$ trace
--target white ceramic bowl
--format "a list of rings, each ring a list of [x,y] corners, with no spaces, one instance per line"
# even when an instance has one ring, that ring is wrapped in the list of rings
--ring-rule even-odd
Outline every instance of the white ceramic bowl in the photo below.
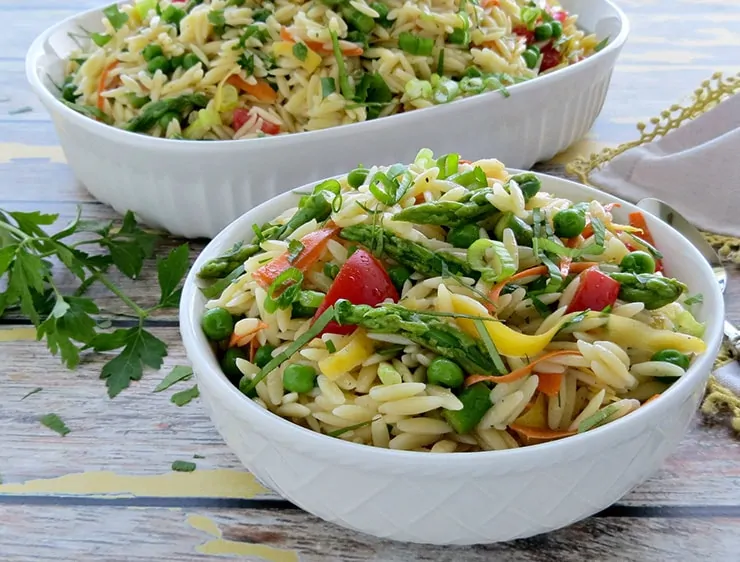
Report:
[[[196,285],[195,273],[206,262],[250,235],[252,223],[263,224],[294,205],[298,196],[287,192],[246,213],[222,232],[206,247],[187,278],[180,309],[180,327],[187,354],[193,365],[202,398],[219,432],[244,465],[268,486],[298,506],[330,522],[384,538],[416,542],[457,545],[504,541],[547,532],[567,525],[604,509],[651,475],[678,445],[703,395],[705,384],[721,341],[724,308],[722,296],[708,264],[686,239],[651,215],[645,216],[658,246],[665,255],[666,273],[687,283],[693,293],[701,292],[705,297],[697,317],[708,324],[705,336],[708,349],[662,397],[621,419],[591,431],[558,441],[514,450],[467,453],[433,454],[388,450],[351,443],[312,432],[266,411],[244,396],[224,377],[200,327],[205,301]],[[597,200],[623,204],[614,214],[623,221],[635,206],[575,183],[541,174],[542,190],[575,200]]]
[[[154,138],[110,127],[80,115],[59,102],[53,82],[62,82],[63,60],[76,46],[67,33],[82,27],[91,31],[101,31],[101,9],[91,10],[61,22],[41,34],[31,46],[25,63],[28,81],[52,116],[67,162],[92,195],[122,213],[132,209],[147,223],[187,237],[212,237],[238,216],[260,203],[301,184],[346,171],[360,163],[391,164],[397,161],[411,161],[423,145],[440,154],[456,151],[473,160],[492,153],[512,167],[527,168],[562,151],[589,130],[602,107],[615,63],[629,32],[625,14],[608,0],[562,0],[563,7],[579,15],[580,26],[612,40],[605,49],[578,64],[510,88],[511,97],[488,93],[449,104],[375,120],[325,130],[267,138],[232,141],[192,142]]]

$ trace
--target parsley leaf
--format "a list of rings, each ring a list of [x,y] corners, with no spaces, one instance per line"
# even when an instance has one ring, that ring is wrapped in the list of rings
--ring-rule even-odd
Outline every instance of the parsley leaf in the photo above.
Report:
[[[704,298],[703,294],[699,293],[697,294],[689,297],[685,299],[684,304],[688,306],[690,306],[703,303],[704,299]]]
[[[293,45],[292,50],[293,54],[298,60],[302,62],[306,60],[308,53],[308,49],[306,45],[302,42],[298,42]]]
[[[113,28],[117,31],[121,29],[126,23],[129,19],[128,14],[121,12],[116,4],[114,4],[102,10],[103,13],[106,17],[110,23]]]
[[[322,77],[321,80],[322,98],[326,98],[331,94],[336,92],[336,85],[335,81],[333,77]]]
[[[594,47],[594,52],[598,52],[602,50],[608,45],[610,37],[606,37],[601,41]]]
[[[178,382],[190,380],[194,374],[191,367],[177,365],[170,372],[156,387],[153,392],[160,392],[169,388]]]
[[[192,462],[188,461],[177,460],[173,462],[171,467],[173,471],[182,472],[193,472],[196,468],[196,464]]]
[[[250,53],[248,54],[244,53],[240,55],[237,61],[239,65],[245,72],[248,76],[253,74],[255,66],[254,59],[254,55]]]
[[[172,250],[166,258],[157,261],[158,280],[161,291],[161,295],[159,304],[164,307],[177,307],[181,296],[181,291],[178,287],[188,270],[189,266],[189,245],[186,243]]]
[[[178,392],[172,395],[170,401],[179,407],[181,407],[191,402],[195,398],[199,397],[199,390],[197,385],[194,386],[186,390]]]
[[[56,432],[61,436],[65,436],[71,431],[64,422],[58,415],[54,413],[50,413],[43,416],[39,420],[41,424],[50,429]]]
[[[288,248],[288,252],[287,261],[291,264],[298,258],[305,247],[300,240],[292,239],[289,243]]]
[[[165,343],[140,326],[126,330],[125,345],[120,354],[109,361],[104,365],[101,374],[101,378],[105,379],[109,397],[113,398],[129,386],[131,381],[141,380],[145,366],[158,370],[162,366],[163,359],[167,354],[167,349]]]

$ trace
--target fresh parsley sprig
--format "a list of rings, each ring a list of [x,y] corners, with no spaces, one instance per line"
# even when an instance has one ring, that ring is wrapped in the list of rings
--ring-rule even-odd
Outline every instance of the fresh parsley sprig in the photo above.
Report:
[[[167,352],[166,344],[144,328],[144,321],[157,310],[178,306],[181,290],[179,286],[189,266],[189,249],[187,243],[173,250],[166,258],[157,260],[158,280],[161,294],[157,305],[143,308],[122,291],[109,277],[109,269],[114,268],[133,280],[139,276],[145,261],[153,255],[158,236],[139,227],[132,211],[126,214],[120,227],[115,229],[113,221],[97,222],[81,220],[80,214],[56,234],[51,234],[44,228],[54,226],[59,216],[34,212],[16,212],[0,210],[0,281],[4,281],[5,290],[0,293],[0,316],[12,309],[17,309],[36,326],[38,340],[44,339],[51,353],[59,356],[67,367],[73,369],[80,363],[80,352],[89,350],[100,352],[119,351],[102,367],[101,378],[105,379],[111,399],[129,386],[130,381],[141,379],[145,367],[159,369]],[[101,311],[95,302],[84,294],[95,283],[100,283],[121,300],[132,312],[131,316],[138,321],[135,326],[107,333],[101,330],[110,323],[99,316]],[[73,294],[64,294],[54,275],[54,260],[58,262],[80,282]]]

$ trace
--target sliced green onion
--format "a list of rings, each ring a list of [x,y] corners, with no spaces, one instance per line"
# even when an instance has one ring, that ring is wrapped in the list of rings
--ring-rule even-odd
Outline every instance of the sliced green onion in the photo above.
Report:
[[[293,239],[289,241],[288,250],[288,254],[287,258],[288,262],[292,264],[298,257],[304,249],[305,247],[300,240]]]
[[[432,54],[434,47],[434,39],[421,37],[409,32],[405,32],[400,33],[398,41],[400,49],[412,55],[425,56],[429,56]]]
[[[389,178],[394,179],[398,176],[405,172],[407,168],[404,164],[396,163],[389,167],[386,173]]]
[[[486,239],[478,239],[467,249],[467,261],[472,269],[481,273],[481,276],[484,282],[492,284],[507,278],[516,273],[516,267],[515,262],[502,242]]]
[[[347,432],[362,428],[367,426],[371,424],[373,420],[372,419],[367,421],[358,423],[353,425],[342,428],[328,432],[327,435],[331,437],[338,437]]]
[[[312,194],[313,195],[319,194],[323,191],[328,191],[336,195],[338,195],[341,191],[341,186],[340,182],[336,179],[330,179],[321,182],[314,187]]]
[[[402,382],[402,378],[400,374],[394,367],[387,363],[381,363],[378,367],[378,376],[381,381],[383,385],[390,385],[399,384]]]
[[[304,290],[301,291],[297,300],[301,305],[307,308],[316,308],[320,307],[324,300],[326,294],[316,291]]]
[[[325,343],[326,348],[329,352],[330,353],[335,353],[336,351],[336,347],[332,340],[327,340]]]
[[[458,95],[460,91],[458,83],[454,80],[442,77],[433,76],[433,96],[435,103],[439,104],[448,103],[454,100]]]
[[[264,307],[270,312],[274,312],[277,308],[284,309],[288,308],[299,295],[303,281],[303,273],[295,267],[291,267],[286,270],[277,277],[272,283],[268,289]],[[280,291],[279,296],[275,294]]]
[[[354,98],[354,90],[348,76],[343,55],[341,51],[337,34],[333,29],[330,32],[334,56],[337,63],[337,69],[341,92],[344,97],[349,100]]]
[[[414,160],[414,164],[426,169],[430,167],[435,163],[434,159],[434,155],[432,150],[427,148],[422,148],[417,154]]]
[[[251,381],[245,376],[242,377],[239,387],[242,393],[247,394],[253,390],[268,374],[282,365],[287,360],[304,346],[321,333],[334,318],[334,307],[330,306],[321,314],[307,331],[299,337],[284,351],[276,356],[266,364],[258,374]]]
[[[456,153],[451,153],[441,157],[437,160],[437,164],[439,171],[438,179],[446,179],[458,173],[460,155]]]
[[[581,421],[578,426],[578,433],[583,433],[601,424],[609,417],[619,411],[621,405],[617,404],[611,404],[603,408],[602,408],[590,416]]]
[[[496,369],[501,374],[505,374],[507,370],[495,345],[482,320],[473,320],[477,330],[485,346]]]
[[[332,212],[337,213],[341,210],[343,201],[343,197],[341,193],[341,192],[336,194],[332,201]]]
[[[382,172],[377,172],[373,177],[369,185],[369,189],[376,199],[385,205],[389,206],[394,205],[397,201],[398,184],[386,174]]]

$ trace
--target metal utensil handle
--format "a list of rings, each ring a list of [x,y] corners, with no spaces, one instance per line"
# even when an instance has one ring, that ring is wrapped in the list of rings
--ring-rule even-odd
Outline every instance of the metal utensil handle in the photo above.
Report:
[[[725,320],[724,325],[724,332],[728,340],[730,348],[731,353],[736,357],[740,357],[740,330],[733,325],[729,322]]]

